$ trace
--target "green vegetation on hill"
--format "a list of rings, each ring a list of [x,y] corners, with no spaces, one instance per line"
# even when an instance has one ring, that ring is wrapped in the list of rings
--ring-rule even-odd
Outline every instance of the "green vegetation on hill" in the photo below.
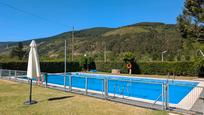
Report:
[[[80,60],[86,53],[90,57],[94,58],[96,62],[97,61],[104,61],[104,49],[106,49],[107,61],[122,61],[124,53],[129,52],[133,52],[135,56],[138,61],[161,61],[161,51],[167,50],[168,52],[164,55],[164,59],[170,61],[186,61],[190,60],[193,61],[196,57],[201,55],[196,51],[199,49],[204,49],[203,43],[195,41],[192,42],[190,39],[183,39],[179,32],[177,30],[176,25],[171,24],[157,23],[143,22],[145,23],[140,23],[126,26],[118,28],[109,28],[101,27],[75,31],[74,48],[74,57],[75,61]],[[67,32],[51,37],[40,39],[36,39],[38,45],[39,51],[41,58],[41,60],[48,61],[58,60],[62,61],[64,54],[64,40],[67,39],[68,45],[68,60],[72,59],[71,58],[71,49],[72,43],[71,39],[72,33],[70,32]],[[19,44],[17,43],[0,43],[0,59],[8,61],[10,58],[9,54],[13,48]],[[24,48],[28,53],[30,41],[23,41]],[[17,60],[14,57],[13,60]]]

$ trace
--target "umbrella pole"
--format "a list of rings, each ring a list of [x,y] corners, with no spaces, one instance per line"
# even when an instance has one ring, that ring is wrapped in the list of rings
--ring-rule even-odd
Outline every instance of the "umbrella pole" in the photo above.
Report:
[[[31,104],[32,96],[32,79],[30,79],[30,93],[29,100]]]
[[[32,79],[30,79],[30,87],[29,100],[25,102],[24,103],[24,104],[29,105],[36,104],[38,102],[34,100],[32,100]]]

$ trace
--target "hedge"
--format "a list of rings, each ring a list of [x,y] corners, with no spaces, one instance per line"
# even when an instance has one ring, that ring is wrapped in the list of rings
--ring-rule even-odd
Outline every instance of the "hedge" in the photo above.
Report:
[[[139,74],[162,75],[167,75],[168,73],[168,72],[176,75],[189,76],[195,76],[199,74],[200,68],[200,66],[198,69],[198,64],[197,66],[195,62],[139,62],[135,64],[134,65],[138,67],[133,67],[137,69],[135,72],[135,74]],[[126,67],[126,64],[121,62],[96,62],[96,68],[98,71],[107,72],[111,72],[111,69],[120,69],[122,73],[128,73],[128,71]]]
[[[168,74],[168,72],[173,74],[174,73],[175,75],[179,75],[186,76],[186,75],[193,76],[197,75],[197,74],[194,62],[140,62],[142,63],[138,63],[140,68],[141,73],[144,74],[151,74],[164,75]]]
[[[41,69],[41,71],[44,72],[55,73],[59,73],[64,72],[64,62],[42,62],[40,63]],[[0,68],[4,69],[17,70],[25,70],[26,72],[27,68],[27,62],[0,62]],[[67,72],[70,72],[81,71],[81,67],[80,67],[78,62],[67,62]]]
[[[173,73],[176,75],[189,76],[195,76],[203,74],[204,76],[204,60],[200,61],[190,62],[139,62],[135,64],[134,63],[133,69],[134,67],[133,73],[138,74],[163,75],[167,75],[168,72]],[[106,72],[111,72],[112,69],[120,69],[122,73],[128,73],[128,71],[124,62],[95,62],[96,68],[97,71]],[[41,67],[41,71],[44,72],[55,73],[59,73],[64,72],[64,62],[42,62],[40,63]],[[0,62],[0,68],[4,69],[19,70],[27,70],[27,62]],[[67,65],[67,72],[71,72],[80,71],[82,70],[82,68],[78,62],[68,62]]]

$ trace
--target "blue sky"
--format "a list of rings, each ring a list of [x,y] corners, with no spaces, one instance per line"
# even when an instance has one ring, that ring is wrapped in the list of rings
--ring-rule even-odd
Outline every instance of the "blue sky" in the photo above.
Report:
[[[10,5],[16,8],[23,10],[41,17],[41,18],[24,13],[1,4],[0,5],[0,41],[18,41],[36,38],[46,37],[58,34],[66,31],[70,31],[73,25],[78,30],[86,28],[97,27],[117,27],[136,23],[141,22],[162,22],[166,23],[175,24],[176,22],[176,18],[182,11],[184,0],[0,0],[0,4],[2,2]]]

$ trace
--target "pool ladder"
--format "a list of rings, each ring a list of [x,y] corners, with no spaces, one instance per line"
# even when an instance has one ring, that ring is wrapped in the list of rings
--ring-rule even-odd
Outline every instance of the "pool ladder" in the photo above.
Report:
[[[118,87],[120,95],[119,93],[120,96],[121,94],[123,99],[124,97],[124,91],[126,90],[129,95],[128,87],[129,85],[129,83],[126,85],[122,85],[124,86],[120,87],[120,85],[116,84],[114,84],[114,98],[116,93],[116,88]],[[121,87],[123,89],[120,89]]]
[[[172,83],[173,83],[175,79],[175,74],[174,72],[172,77],[171,78],[170,73],[168,73],[167,78],[167,82],[170,78]]]
[[[162,96],[162,93],[161,93],[154,102],[153,105],[155,105],[159,100]]]

